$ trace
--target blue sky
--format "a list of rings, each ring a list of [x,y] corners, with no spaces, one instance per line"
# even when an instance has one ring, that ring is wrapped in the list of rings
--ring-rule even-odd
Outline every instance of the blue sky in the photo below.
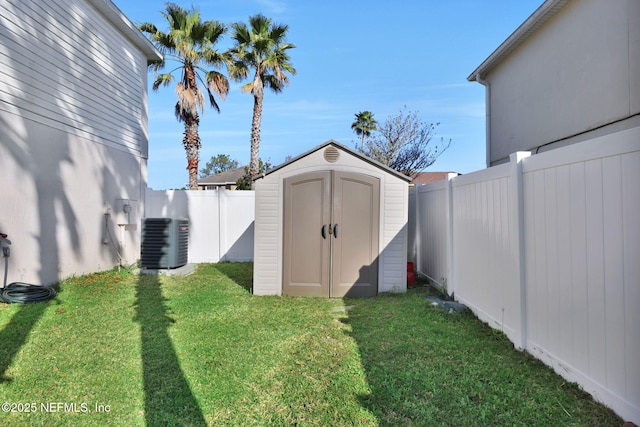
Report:
[[[203,19],[214,19],[226,23],[247,21],[250,16],[261,12],[275,22],[289,25],[288,41],[298,46],[289,52],[298,75],[291,77],[289,86],[280,95],[269,92],[265,95],[261,137],[260,157],[278,165],[289,155],[296,156],[330,139],[352,147],[358,139],[350,127],[356,113],[367,110],[380,122],[406,108],[417,113],[426,122],[440,123],[435,138],[453,139],[453,145],[428,170],[468,173],[485,167],[485,90],[480,84],[467,82],[466,77],[488,56],[529,16],[542,4],[542,0],[403,0],[391,2],[379,0],[202,0],[176,3],[188,9],[193,5],[200,10]],[[183,125],[176,121],[173,112],[176,100],[173,86],[149,93],[149,156],[148,167],[149,187],[156,189],[179,188],[187,184],[186,159],[182,145]],[[248,164],[253,97],[240,91],[240,83],[232,83],[229,95],[220,105],[221,114],[207,108],[201,117],[200,134],[203,145],[200,154],[200,168],[214,155],[226,153],[243,164]],[[152,22],[164,30],[168,29],[161,14],[165,0],[113,0],[133,23]],[[228,36],[218,46],[222,51],[231,45]]]

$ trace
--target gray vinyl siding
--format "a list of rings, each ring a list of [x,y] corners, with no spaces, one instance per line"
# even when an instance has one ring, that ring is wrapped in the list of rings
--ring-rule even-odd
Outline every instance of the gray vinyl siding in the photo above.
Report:
[[[484,78],[488,84],[489,166],[508,162],[510,154],[519,151],[532,151],[537,153],[638,126],[640,121],[640,2],[636,0],[603,1],[599,0],[570,1],[535,31],[520,45],[485,72]]]
[[[46,284],[58,282],[66,277],[108,269],[119,263],[132,264],[139,258],[140,238],[140,219],[144,212],[144,198],[147,176],[147,61],[160,59],[161,55],[110,0],[2,0],[0,8],[0,191],[5,200],[0,218],[3,231],[8,232],[15,243],[11,256],[11,267],[5,272],[7,281]],[[124,199],[137,208],[127,216],[120,215]],[[108,217],[103,214],[107,208],[114,214]]]
[[[0,11],[0,67],[3,71],[3,78],[0,82],[0,109],[40,123],[61,131],[146,157],[147,136],[143,133],[146,128],[146,57],[95,9],[84,1],[72,0],[25,1],[17,0],[5,0]]]

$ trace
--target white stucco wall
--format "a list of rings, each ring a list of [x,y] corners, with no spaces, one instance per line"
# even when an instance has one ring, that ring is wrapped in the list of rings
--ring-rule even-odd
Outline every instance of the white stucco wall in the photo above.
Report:
[[[298,174],[322,170],[346,171],[367,174],[379,178],[381,190],[380,201],[380,252],[378,292],[402,292],[406,290],[407,231],[408,213],[408,182],[339,148],[340,155],[336,163],[328,163],[323,156],[324,144],[307,155],[262,178],[255,181],[256,205],[254,258],[254,295],[280,295],[282,291],[283,245],[283,207],[284,179]]]
[[[518,151],[542,151],[629,128],[640,126],[640,11],[640,3],[636,0],[571,0],[539,28],[516,49],[483,76],[488,85],[490,117],[488,121],[490,145],[488,156],[490,165],[508,161],[509,154]],[[553,146],[538,147],[555,142]]]
[[[139,256],[140,217],[143,211],[147,171],[147,70],[148,46],[133,44],[131,35],[121,31],[89,2],[82,0],[35,2],[9,0],[3,2],[0,25],[0,231],[8,234],[13,243],[6,282],[53,283],[67,276],[111,268],[123,257],[123,263],[134,263]],[[122,20],[126,20],[109,1],[103,0],[98,3]],[[128,216],[122,212],[123,199],[130,200],[134,209]],[[5,265],[3,261],[0,270],[4,275]]]

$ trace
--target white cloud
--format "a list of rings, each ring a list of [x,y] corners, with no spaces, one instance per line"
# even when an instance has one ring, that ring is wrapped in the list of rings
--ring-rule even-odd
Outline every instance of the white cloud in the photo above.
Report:
[[[274,0],[256,0],[256,3],[266,8],[270,13],[277,14],[283,14],[286,10],[286,6],[284,1]]]

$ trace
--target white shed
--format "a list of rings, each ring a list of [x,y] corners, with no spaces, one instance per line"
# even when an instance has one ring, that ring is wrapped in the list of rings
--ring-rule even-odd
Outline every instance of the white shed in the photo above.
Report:
[[[410,178],[372,160],[334,141],[330,140],[257,178],[255,182],[255,196],[254,295],[324,296],[329,297],[356,296],[373,296],[380,292],[406,292],[406,278],[408,203],[408,182]]]

